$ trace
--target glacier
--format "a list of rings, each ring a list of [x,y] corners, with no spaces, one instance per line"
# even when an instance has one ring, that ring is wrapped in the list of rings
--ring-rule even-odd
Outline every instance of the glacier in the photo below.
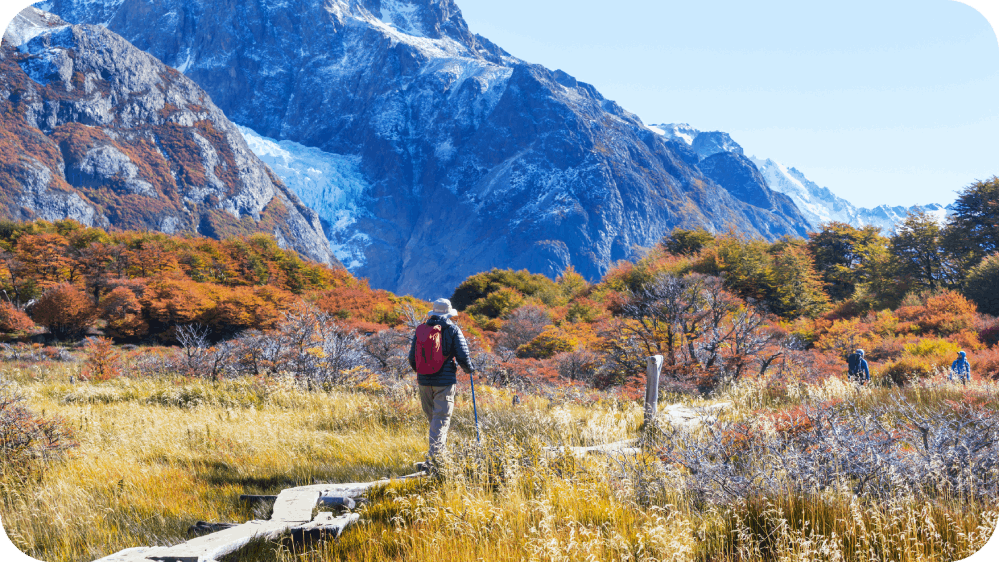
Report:
[[[364,247],[371,241],[367,236],[352,227],[364,212],[359,203],[370,186],[360,169],[361,156],[334,154],[288,140],[277,140],[262,136],[249,128],[236,125],[251,151],[274,171],[286,186],[299,196],[304,203],[319,214],[333,254],[348,270],[355,271],[365,265]]]

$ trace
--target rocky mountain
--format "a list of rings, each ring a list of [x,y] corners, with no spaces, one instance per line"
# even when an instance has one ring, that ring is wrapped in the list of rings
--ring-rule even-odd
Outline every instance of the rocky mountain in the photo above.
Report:
[[[214,237],[263,232],[273,234],[281,244],[319,262],[335,263],[318,217],[251,152],[238,129],[194,82],[100,25],[72,25],[51,14],[30,7],[20,13],[5,31],[0,51],[0,214],[3,218],[60,220],[69,217],[88,225],[179,232],[194,232]]]
[[[904,220],[910,212],[925,212],[943,221],[949,212],[948,208],[938,204],[918,205],[910,207],[881,205],[873,208],[856,207],[846,200],[837,196],[827,188],[818,186],[793,167],[787,167],[771,159],[762,159],[754,157],[749,158],[770,189],[790,197],[814,230],[824,222],[839,221],[858,227],[871,225],[876,226],[887,232],[894,232],[897,224]],[[686,144],[703,159],[726,153],[743,155],[743,149],[725,132],[701,132],[686,123],[675,124],[650,125],[651,128],[668,139]]]
[[[70,21],[101,23],[199,83],[233,122],[245,127],[252,144],[271,150],[269,164],[285,173],[305,202],[318,211],[334,248],[355,274],[369,278],[372,286],[427,297],[448,293],[468,275],[494,267],[515,267],[556,276],[570,265],[593,280],[618,260],[634,257],[676,226],[703,226],[714,231],[733,229],[764,238],[805,234],[809,224],[785,196],[767,192],[766,186],[722,185],[698,167],[699,157],[683,143],[671,142],[652,132],[635,116],[568,74],[521,61],[469,30],[453,0],[253,0],[239,5],[215,0],[51,0],[38,4]],[[737,171],[720,164],[715,179]],[[323,164],[314,172],[298,156]]]

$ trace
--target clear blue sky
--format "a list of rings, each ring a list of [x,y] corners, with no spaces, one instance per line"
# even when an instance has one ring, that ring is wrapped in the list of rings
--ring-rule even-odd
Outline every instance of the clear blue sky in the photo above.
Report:
[[[950,203],[955,191],[978,179],[999,175],[999,43],[986,18],[969,6],[948,0],[842,0],[835,2],[775,0],[503,0],[456,0],[471,28],[524,60],[563,70],[594,86],[648,123],[687,122],[701,130],[725,130],[750,153],[795,166],[813,180],[858,205]]]

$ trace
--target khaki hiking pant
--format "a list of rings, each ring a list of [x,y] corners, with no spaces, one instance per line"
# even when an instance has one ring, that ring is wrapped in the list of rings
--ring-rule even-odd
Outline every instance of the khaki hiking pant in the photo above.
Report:
[[[454,407],[454,399],[456,391],[456,385],[438,386],[431,386],[419,385],[419,390],[422,408],[429,422],[429,459],[438,458],[445,445],[450,422]]]

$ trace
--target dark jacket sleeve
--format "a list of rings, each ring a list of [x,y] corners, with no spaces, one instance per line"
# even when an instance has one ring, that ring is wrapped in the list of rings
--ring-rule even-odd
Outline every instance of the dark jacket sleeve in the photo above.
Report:
[[[462,332],[458,326],[454,326],[455,337],[454,356],[458,363],[464,371],[471,373],[475,371],[474,365],[472,363],[469,354],[467,342]]]
[[[409,363],[414,372],[416,369],[416,335],[414,334],[411,342],[411,346],[408,355]]]

